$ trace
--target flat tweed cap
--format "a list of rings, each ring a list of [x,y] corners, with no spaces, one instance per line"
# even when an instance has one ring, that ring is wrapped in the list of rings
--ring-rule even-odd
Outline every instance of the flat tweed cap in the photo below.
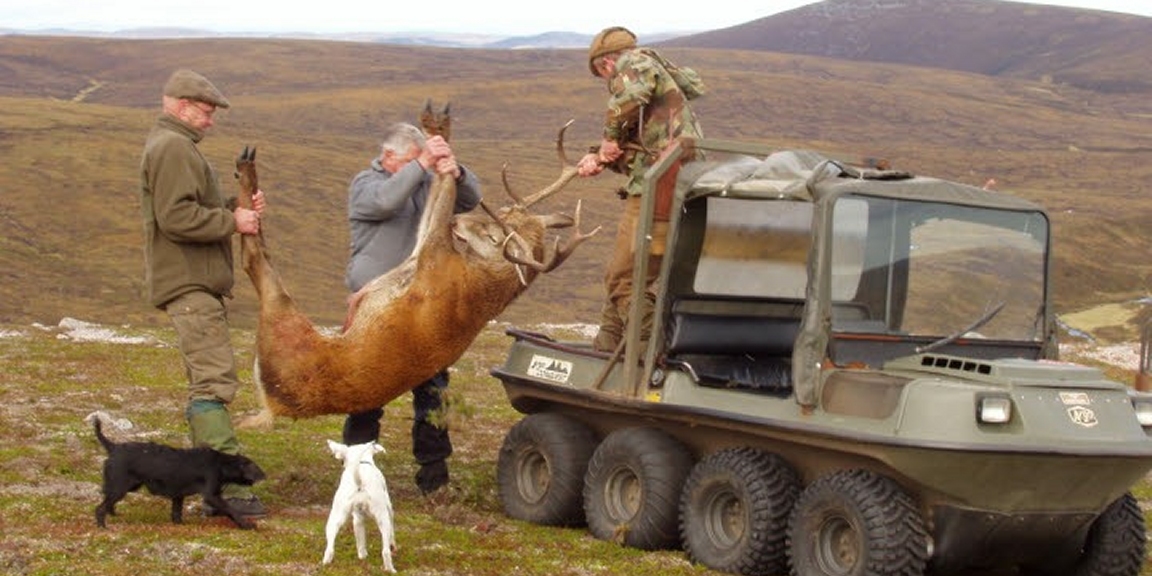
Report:
[[[163,95],[169,97],[194,100],[199,101],[222,108],[229,108],[230,104],[220,91],[207,79],[194,71],[186,69],[181,69],[172,73],[164,87]]]
[[[590,45],[588,54],[589,68],[593,76],[597,75],[593,62],[600,56],[637,47],[636,36],[628,29],[618,26],[613,26],[603,30],[596,35]]]

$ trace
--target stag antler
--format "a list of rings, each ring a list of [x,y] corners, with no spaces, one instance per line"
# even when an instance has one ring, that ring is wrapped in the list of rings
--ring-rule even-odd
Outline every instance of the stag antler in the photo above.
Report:
[[[562,248],[558,237],[546,248],[543,261],[534,260],[532,248],[525,239],[514,232],[509,233],[509,228],[498,216],[481,202],[481,206],[499,224],[505,233],[504,245],[502,250],[504,258],[515,264],[533,269],[540,273],[550,272],[564,262],[579,244],[596,234],[600,230],[599,226],[587,233],[582,233],[579,229],[581,202],[578,200],[574,216],[556,215],[544,218],[546,228],[574,227],[573,233]],[[524,209],[548,197],[562,189],[578,174],[577,167],[568,161],[563,145],[565,131],[575,120],[570,120],[559,129],[556,142],[557,154],[561,164],[561,174],[557,180],[543,189],[523,199],[513,191],[508,181],[507,164],[502,168],[501,175],[505,190],[513,200],[517,208]],[[528,281],[518,266],[521,282],[526,285]]]
[[[526,208],[556,193],[569,183],[577,174],[577,167],[568,160],[563,145],[564,135],[567,128],[573,124],[574,118],[560,128],[556,142],[558,156],[562,168],[560,177],[550,185],[522,200],[511,188],[507,178],[507,164],[502,168],[501,175],[505,190],[519,206]]]
[[[483,211],[489,215],[500,227],[505,236],[506,239],[511,237],[515,232],[511,230],[505,222],[482,200],[480,200],[479,204]]]
[[[598,233],[601,227],[599,226],[587,233],[580,232],[580,216],[582,203],[579,199],[571,223],[559,223],[549,227],[573,226],[573,232],[563,247],[559,247],[560,238],[556,238],[552,245],[546,251],[544,261],[537,261],[531,258],[531,248],[523,238],[515,234],[507,237],[503,252],[504,257],[511,262],[529,267],[541,273],[550,272],[562,264],[581,243]],[[522,251],[530,256],[526,258],[519,256],[511,250],[511,244],[516,244]]]

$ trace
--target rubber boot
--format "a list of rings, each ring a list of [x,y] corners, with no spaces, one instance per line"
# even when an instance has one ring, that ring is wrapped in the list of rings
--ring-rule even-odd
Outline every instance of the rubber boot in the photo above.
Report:
[[[239,454],[239,443],[232,426],[230,415],[222,403],[204,400],[194,400],[186,410],[192,445],[197,447],[206,446],[227,454]],[[251,500],[255,498],[249,486],[225,484],[221,495],[226,499]]]

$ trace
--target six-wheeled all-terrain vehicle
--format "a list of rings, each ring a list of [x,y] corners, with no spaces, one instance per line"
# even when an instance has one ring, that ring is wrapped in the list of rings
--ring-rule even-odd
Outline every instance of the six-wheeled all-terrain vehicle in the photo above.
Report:
[[[1137,576],[1145,558],[1145,519],[1130,490],[1152,467],[1152,396],[1105,378],[1099,369],[1058,361],[1050,288],[1050,223],[1042,208],[1019,198],[966,185],[839,161],[806,151],[775,152],[749,143],[686,140],[647,173],[651,184],[692,146],[708,159],[685,164],[677,180],[650,338],[641,342],[639,325],[629,324],[621,354],[597,353],[586,342],[570,342],[516,329],[506,362],[492,371],[523,418],[509,430],[499,453],[497,476],[503,507],[510,517],[547,525],[585,525],[597,537],[644,549],[683,548],[694,561],[728,573],[813,576],[957,574],[990,571],[1061,576]],[[641,253],[652,243],[652,216],[643,219],[635,241]],[[635,278],[643,278],[646,259],[639,258]]]

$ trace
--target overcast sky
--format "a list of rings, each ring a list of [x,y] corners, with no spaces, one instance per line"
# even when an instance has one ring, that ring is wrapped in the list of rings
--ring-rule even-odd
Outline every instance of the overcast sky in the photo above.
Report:
[[[645,33],[709,30],[733,26],[813,3],[813,0],[713,0],[688,5],[667,0],[598,0],[571,2],[566,0],[445,0],[423,2],[408,0],[290,0],[274,2],[262,0],[55,0],[0,0],[0,28],[31,30],[58,28],[106,32],[144,27],[177,27],[203,29],[219,32],[406,32],[419,31],[468,32],[485,35],[531,35],[552,31],[594,33],[609,25],[624,25],[641,36]],[[1082,7],[1152,16],[1152,3],[1147,0],[1053,0],[1033,3]]]

